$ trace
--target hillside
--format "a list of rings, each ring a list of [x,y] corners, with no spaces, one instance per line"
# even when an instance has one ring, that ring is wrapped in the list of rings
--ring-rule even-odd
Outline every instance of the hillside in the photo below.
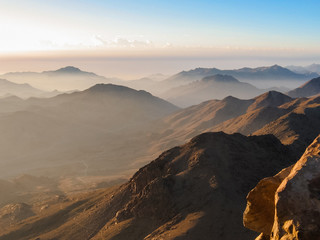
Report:
[[[69,199],[62,206],[66,206],[59,210],[44,212],[40,215],[32,217],[2,233],[1,240],[10,239],[38,238],[43,239],[127,239],[198,239],[200,235],[202,239],[244,239],[253,238],[256,234],[245,229],[242,225],[242,212],[245,206],[245,197],[247,193],[262,177],[274,174],[281,169],[290,165],[293,159],[287,149],[273,136],[262,136],[246,137],[239,134],[228,135],[223,133],[206,133],[193,138],[190,142],[180,147],[176,147],[161,154],[157,159],[141,169],[125,184],[117,188],[81,197],[76,200]]]
[[[272,134],[276,136],[285,144],[294,144],[296,150],[301,154],[308,145],[320,133],[319,124],[319,98],[315,97],[309,99],[303,98],[293,99],[284,94],[275,91],[271,91],[249,100],[243,100],[232,97],[228,97],[222,100],[212,100],[181,110],[166,117],[158,123],[158,127],[153,135],[154,141],[150,152],[164,149],[181,143],[201,133],[209,131],[223,131],[227,133],[233,133],[238,132],[247,135],[253,134],[257,135]]]
[[[292,97],[308,97],[320,94],[320,77],[316,78],[315,78],[307,82],[301,86],[288,92],[287,94]]]

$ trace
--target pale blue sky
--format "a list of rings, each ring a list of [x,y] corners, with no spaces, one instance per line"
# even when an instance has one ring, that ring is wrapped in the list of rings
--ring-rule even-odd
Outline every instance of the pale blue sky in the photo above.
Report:
[[[307,64],[320,61],[320,16],[318,12],[320,8],[320,1],[298,0],[270,0],[266,1],[230,0],[193,1],[187,0],[164,0],[158,1],[144,0],[0,0],[0,60],[3,65],[0,71],[17,66],[30,68],[30,64],[22,64],[24,57],[38,59],[43,69],[48,66],[57,67],[63,64],[88,66],[97,60],[102,67],[104,59],[116,61],[109,64],[112,68],[100,72],[107,75],[112,71],[112,75],[117,75],[116,68],[119,59],[127,61],[128,71],[144,70],[147,59],[159,59],[147,68],[155,72],[161,71],[170,73],[187,68],[202,66],[234,67],[264,65],[278,63],[283,65],[290,64]],[[137,65],[137,59],[142,60],[143,64]],[[175,64],[169,63],[168,58],[173,59]],[[40,64],[33,64],[38,70]],[[19,58],[19,64],[13,61]],[[118,69],[125,71],[122,65]],[[91,68],[99,72],[99,68]],[[45,63],[42,58],[48,58]],[[50,65],[50,61],[56,63]],[[143,75],[138,71],[137,75]]]
[[[230,1],[215,0],[207,1],[171,0],[155,1],[139,0],[135,1],[129,0],[104,1],[92,0],[52,0],[48,1],[38,0],[0,0],[1,27],[2,31],[1,50],[16,51],[25,50],[110,48],[114,49],[133,48],[146,48],[150,50],[158,48],[202,48],[269,49],[305,49],[318,50],[318,44],[320,40],[320,19],[318,11],[320,7],[320,1],[300,1],[296,0],[286,1],[276,0],[266,1]]]

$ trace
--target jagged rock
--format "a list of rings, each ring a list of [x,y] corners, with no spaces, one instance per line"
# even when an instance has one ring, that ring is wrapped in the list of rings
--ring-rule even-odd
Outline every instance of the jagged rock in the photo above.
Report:
[[[256,239],[285,240],[295,239],[298,240],[305,240],[320,239],[320,145],[320,135],[314,141],[307,149],[304,154],[294,166],[285,169],[273,177],[264,179],[248,194],[247,199],[248,203],[244,215],[244,225],[249,229],[263,233]]]

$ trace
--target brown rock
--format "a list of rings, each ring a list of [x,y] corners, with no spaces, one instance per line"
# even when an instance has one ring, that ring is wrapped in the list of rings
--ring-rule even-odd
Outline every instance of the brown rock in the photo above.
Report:
[[[247,228],[264,233],[256,239],[285,240],[293,239],[300,240],[315,240],[320,239],[320,146],[320,135],[314,141],[307,149],[304,154],[300,159],[292,168],[288,168],[282,171],[274,177],[263,179],[249,194],[247,198],[248,201],[247,208],[244,214],[244,224]],[[276,191],[274,191],[280,181],[281,181]]]
[[[284,178],[288,176],[292,168],[292,166],[282,170],[282,171],[273,177],[269,177],[264,179],[260,181],[254,189],[250,191],[247,197],[247,206],[245,211],[243,220],[244,226],[248,228],[257,232],[261,232],[269,236],[273,226],[274,212],[275,203],[274,202],[274,196],[277,189],[281,183]]]

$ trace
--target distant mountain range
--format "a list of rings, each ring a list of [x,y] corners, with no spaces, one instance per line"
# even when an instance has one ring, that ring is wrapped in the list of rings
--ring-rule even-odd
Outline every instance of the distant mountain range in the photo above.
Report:
[[[162,97],[175,104],[181,107],[185,107],[197,104],[212,99],[221,99],[231,95],[235,97],[242,98],[250,98],[258,95],[264,92],[265,90],[259,89],[248,83],[244,83],[239,81],[235,78],[228,75],[224,75],[218,74],[211,76],[205,77],[198,81],[195,81],[188,84],[173,88],[166,92],[161,95]]]
[[[315,73],[320,74],[320,64],[310,64],[312,65],[304,66],[298,66],[292,65],[285,67],[287,68],[294,72],[302,74],[310,74]]]
[[[265,89],[270,88],[276,90],[287,91],[300,85],[304,82],[319,76],[317,73],[310,72],[304,73],[297,73],[277,65],[268,67],[250,68],[244,68],[232,70],[222,70],[215,68],[198,68],[191,70],[181,72],[169,77],[159,74],[148,76],[144,78],[133,80],[123,80],[116,78],[109,78],[97,75],[95,73],[83,71],[78,68],[71,66],[66,67],[52,71],[45,71],[40,73],[34,72],[14,72],[1,75],[0,78],[6,79],[12,82],[21,84],[27,83],[36,88],[47,91],[52,91],[57,90],[62,92],[86,89],[96,84],[102,83],[106,84],[109,83],[123,85],[138,90],[145,90],[162,97],[176,87],[187,85],[195,81],[200,81],[204,78],[216,75],[228,75],[233,77],[242,82],[249,83],[256,87]],[[211,98],[201,100],[208,100],[216,97],[212,96]],[[226,95],[233,95],[232,92]]]
[[[183,71],[167,79],[166,81],[171,82],[178,84],[190,82],[202,79],[204,77],[210,76],[218,74],[226,75],[230,75],[242,81],[259,81],[266,80],[270,81],[270,80],[274,81],[285,80],[299,80],[304,81],[309,80],[312,78],[320,76],[315,73],[296,73],[278,65],[274,65],[269,67],[248,68],[244,68],[232,70],[222,70],[215,68],[198,68],[188,71]]]
[[[14,83],[4,79],[0,79],[0,97],[6,97],[14,95],[15,96],[22,98],[35,97],[35,96],[40,97],[44,97],[49,95],[50,93],[42,91],[33,87],[28,84],[24,83],[25,84],[20,84]]]
[[[122,81],[118,79],[114,78],[108,78],[101,76],[94,74],[96,73],[87,72],[83,71],[78,68],[71,66],[66,67],[52,71],[45,71],[40,73],[36,72],[13,72],[4,74],[0,76],[0,77],[16,83],[28,83],[37,88],[49,91],[59,90],[60,91],[83,90],[92,86],[99,83],[121,83]]]

